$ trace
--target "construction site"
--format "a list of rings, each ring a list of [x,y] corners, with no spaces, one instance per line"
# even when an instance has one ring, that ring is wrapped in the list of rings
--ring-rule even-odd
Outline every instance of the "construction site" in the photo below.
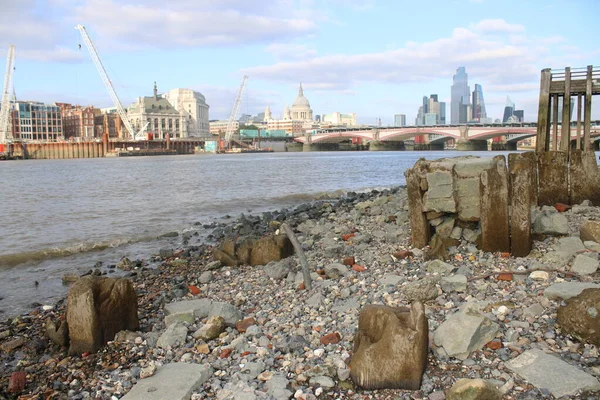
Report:
[[[260,147],[261,140],[249,144],[241,140],[234,123],[237,119],[248,76],[244,76],[233,104],[225,131],[217,137],[206,135],[202,137],[174,137],[173,132],[147,133],[151,119],[134,121],[122,104],[97,50],[83,25],[75,26],[89,54],[112,101],[113,111],[111,115],[113,122],[119,132],[119,138],[109,134],[108,124],[106,122],[95,135],[66,140],[62,134],[46,135],[40,139],[31,140],[16,133],[14,116],[18,115],[18,110],[13,111],[16,97],[13,86],[13,77],[15,69],[15,45],[10,45],[8,52],[0,108],[0,159],[61,159],[163,155],[194,154],[235,154],[253,152],[269,152],[274,150]],[[181,122],[188,122],[184,115],[181,96],[177,96],[177,107]],[[177,112],[173,111],[177,128],[179,124]],[[153,97],[157,98],[156,83]],[[156,118],[154,128],[159,128]]]

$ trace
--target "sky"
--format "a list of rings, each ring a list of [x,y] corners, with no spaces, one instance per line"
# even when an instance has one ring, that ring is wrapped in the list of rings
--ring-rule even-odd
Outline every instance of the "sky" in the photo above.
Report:
[[[203,93],[210,107],[210,119],[227,119],[244,75],[249,76],[240,112],[256,115],[269,105],[275,118],[281,118],[286,104],[292,105],[301,82],[314,114],[355,112],[361,124],[393,124],[393,114],[406,114],[408,123],[413,124],[424,95],[436,94],[447,103],[447,120],[450,115],[450,90],[453,75],[460,66],[466,67],[471,92],[476,82],[482,86],[488,117],[501,119],[507,95],[524,112],[526,121],[537,121],[540,73],[543,68],[559,69],[600,64],[599,26],[600,0],[572,0],[568,2],[551,0],[434,0],[426,1],[385,0],[69,0],[0,0],[0,57],[14,43],[16,59],[13,81],[17,99],[110,107],[112,102],[75,25],[85,25],[123,105],[127,108],[138,96],[151,96],[155,80],[161,93],[176,88],[189,88]],[[600,109],[595,107],[591,118],[600,120]]]

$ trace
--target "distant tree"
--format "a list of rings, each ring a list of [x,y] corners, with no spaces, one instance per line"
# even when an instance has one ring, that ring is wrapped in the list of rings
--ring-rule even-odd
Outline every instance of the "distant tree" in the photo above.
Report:
[[[240,130],[244,129],[251,130],[259,130],[259,129],[256,125],[250,124],[240,124],[239,128]]]

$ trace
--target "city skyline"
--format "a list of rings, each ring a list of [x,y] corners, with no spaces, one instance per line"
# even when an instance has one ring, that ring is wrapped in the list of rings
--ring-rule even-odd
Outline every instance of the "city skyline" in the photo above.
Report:
[[[243,74],[250,76],[240,113],[257,115],[269,104],[274,114],[281,115],[302,82],[315,114],[321,115],[337,111],[356,112],[359,123],[374,124],[380,117],[383,125],[391,125],[395,114],[406,114],[410,125],[422,94],[436,93],[447,106],[446,124],[450,121],[452,75],[463,65],[469,74],[470,85],[477,83],[483,86],[487,117],[502,118],[507,95],[523,110],[527,121],[535,121],[537,110],[540,70],[544,68],[583,67],[598,59],[600,48],[586,31],[599,7],[593,0],[576,0],[567,8],[557,1],[549,1],[541,5],[531,1],[497,3],[485,0],[468,0],[436,3],[436,16],[416,4],[385,4],[379,1],[358,0],[342,1],[277,0],[258,5],[236,0],[223,2],[175,0],[166,3],[156,1],[66,0],[24,1],[5,4],[0,19],[0,53],[3,62],[10,43],[16,46],[15,92],[18,99],[111,107],[112,103],[85,49],[78,48],[82,41],[74,27],[78,22],[86,26],[124,106],[128,107],[138,97],[151,95],[154,80],[162,89],[187,88],[201,92],[210,106],[210,119],[227,119]],[[555,30],[569,20],[568,29]],[[593,110],[593,118],[600,118],[600,110]],[[462,18],[446,18],[458,12]],[[398,24],[396,18],[411,15]],[[426,21],[429,29],[418,29]]]

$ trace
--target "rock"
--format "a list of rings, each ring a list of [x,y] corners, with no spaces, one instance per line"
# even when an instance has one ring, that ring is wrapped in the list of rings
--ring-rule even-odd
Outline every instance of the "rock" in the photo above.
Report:
[[[210,311],[208,315],[210,317],[216,316],[220,316],[224,319],[225,325],[231,327],[235,327],[235,324],[243,318],[241,312],[234,306],[228,303],[222,302],[213,302],[211,306]]]
[[[568,235],[568,219],[563,214],[559,214],[554,208],[552,211],[547,210],[537,214],[533,223],[533,229],[534,233],[549,235]]]
[[[418,301],[423,303],[434,299],[438,297],[439,291],[436,285],[438,280],[437,278],[429,276],[409,283],[400,287],[400,291],[407,302],[410,303]]]
[[[149,377],[154,375],[157,369],[156,365],[154,361],[150,361],[147,366],[143,367],[140,371],[140,376],[139,374],[140,379],[144,379],[149,378]]]
[[[568,334],[582,341],[600,346],[600,288],[594,289],[584,289],[580,294],[567,300],[567,305],[559,307],[557,313],[557,321],[560,325],[563,333]]]
[[[237,322],[235,326],[237,331],[241,333],[245,333],[249,327],[257,324],[257,320],[253,317],[249,317]]]
[[[597,259],[595,260],[583,254],[580,254],[576,256],[572,266],[571,271],[576,273],[580,275],[589,275],[595,273],[599,267],[600,263]]]
[[[468,228],[464,228],[462,232],[462,237],[467,241],[473,243],[477,243],[481,237],[481,233],[480,229],[473,230]]]
[[[311,378],[310,378],[309,382],[310,386],[317,387],[321,387],[325,389],[330,389],[334,387],[335,387],[335,382],[330,378],[326,376],[316,376]]]
[[[187,334],[188,330],[186,325],[182,322],[177,322],[168,326],[166,330],[161,334],[157,342],[156,346],[163,349],[167,349],[170,347],[180,346],[185,344]]]
[[[217,338],[224,331],[225,327],[225,322],[222,316],[215,316],[208,319],[207,323],[197,330],[192,336],[196,339],[200,339],[206,341],[212,340]]]
[[[242,265],[249,265],[253,266],[260,265],[266,265],[272,261],[278,261],[288,257],[294,254],[294,250],[289,238],[285,235],[269,235],[259,239],[255,239],[251,237],[233,238],[226,238],[221,245],[213,250],[213,255],[214,259],[220,261],[225,265],[231,266]]]
[[[333,264],[329,264],[324,267],[325,275],[330,279],[339,279],[339,278],[348,274],[348,269],[345,265],[338,263],[331,263]]]
[[[482,379],[459,379],[450,389],[447,394],[446,400],[502,400],[502,393],[493,385],[487,381]]]
[[[206,271],[201,274],[198,280],[201,284],[207,284],[211,282],[212,280],[212,271],[208,270],[210,271]]]
[[[159,250],[159,256],[164,259],[169,258],[174,256],[174,253],[172,248],[164,248]]]
[[[440,260],[433,260],[429,262],[428,261],[426,268],[427,272],[433,274],[438,274],[444,276],[449,274],[454,270],[453,266]]]
[[[205,298],[203,299],[199,299],[180,301],[169,303],[164,306],[164,310],[165,316],[179,315],[176,319],[186,321],[194,321],[196,317],[201,318],[205,318],[209,315],[212,305],[212,301]]]
[[[584,290],[590,288],[600,288],[600,285],[592,283],[586,282],[561,282],[548,287],[544,291],[544,297],[551,299],[560,299],[565,300],[578,295]]]
[[[247,384],[246,382],[242,381],[236,382],[230,382],[226,383],[224,387],[216,393],[216,400],[254,400],[259,398],[255,393],[254,389]]]
[[[445,321],[439,326],[434,335],[434,341],[437,346],[442,346],[449,356],[465,360],[471,352],[479,349],[494,338],[499,328],[497,324],[493,322],[488,318],[477,311],[474,305],[468,305],[458,312],[447,317]]]
[[[60,320],[58,323],[58,327],[51,318],[47,318],[45,325],[46,336],[54,343],[60,346],[64,347],[68,346],[69,337],[68,334],[68,326],[66,321],[61,322]]]
[[[424,205],[423,207],[423,211],[436,211],[441,212],[456,213],[456,202],[454,192],[454,182],[451,170],[442,170],[431,172],[426,174],[428,189],[423,196]]]
[[[278,261],[273,261],[264,266],[264,270],[267,275],[271,278],[275,280],[281,280],[285,279],[292,270],[289,260],[292,261],[289,259]]]
[[[594,241],[583,241],[584,245],[586,248],[587,249],[596,252],[600,252],[600,244]]]
[[[94,352],[107,342],[114,339],[116,333],[122,330],[130,330],[135,331],[139,329],[139,324],[137,312],[137,296],[130,281],[124,278],[117,279],[100,277],[87,276],[77,280],[68,293],[66,317],[70,341],[69,354],[73,355],[88,352]]]
[[[324,298],[324,296],[320,293],[316,293],[308,299],[306,301],[306,305],[313,307],[318,307],[323,304]]]
[[[423,305],[417,301],[408,308],[396,308],[378,305],[366,305],[360,313],[358,330],[354,339],[354,354],[351,361],[351,377],[354,383],[368,390],[385,388],[417,390],[421,387],[422,376],[426,367],[428,348],[428,323]]]
[[[440,284],[443,291],[448,293],[451,292],[465,292],[467,288],[467,277],[463,275],[457,274],[455,275],[447,276],[442,278]]]
[[[206,270],[210,271],[221,268],[222,266],[221,260],[220,262],[218,259],[207,264],[205,268],[206,268]]]
[[[127,394],[120,399],[125,400],[147,400],[158,399],[181,400],[189,400],[193,392],[201,387],[213,374],[213,369],[207,364],[170,363],[165,365],[159,369],[157,373],[150,378],[139,380]]]
[[[320,341],[322,345],[336,344],[340,342],[341,338],[340,334],[338,332],[334,332],[325,335],[321,337]]]
[[[591,221],[587,220],[580,227],[580,234],[579,236],[582,241],[593,241],[600,244],[600,221]]]
[[[574,255],[578,252],[585,250],[585,246],[583,244],[582,240],[578,237],[571,236],[573,237],[566,237],[558,239],[558,251],[560,251]]]
[[[561,268],[567,264],[570,263],[574,256],[574,254],[572,253],[561,251],[550,251],[542,257],[542,262],[546,265],[551,269],[557,270]]]
[[[380,284],[384,286],[395,286],[399,284],[404,278],[398,275],[394,274],[385,274],[380,280]]]
[[[549,278],[549,273],[545,271],[533,271],[529,276],[530,279],[537,281],[547,281]]]
[[[266,392],[273,397],[278,400],[286,400],[290,398],[293,394],[287,387],[289,383],[287,379],[283,375],[275,374],[265,384]]]
[[[593,390],[600,390],[600,383],[597,379],[581,370],[552,355],[544,353],[541,349],[532,349],[505,363],[505,366],[518,374],[524,379],[538,388],[543,389],[548,391],[557,398],[564,396],[574,396],[578,391]]]
[[[127,257],[123,257],[116,265],[117,268],[125,271],[129,271],[133,269],[133,263]]]

